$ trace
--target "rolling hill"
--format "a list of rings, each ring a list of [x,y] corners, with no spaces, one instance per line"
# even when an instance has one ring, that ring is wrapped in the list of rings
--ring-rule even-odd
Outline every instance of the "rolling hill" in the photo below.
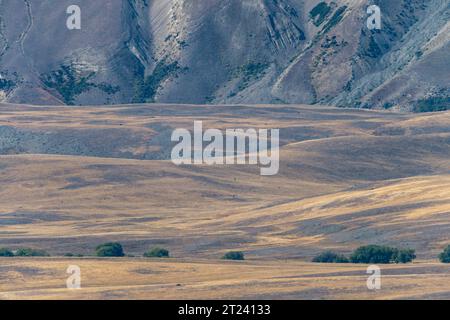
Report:
[[[450,175],[449,148],[450,139],[449,112],[418,116],[408,114],[335,109],[328,107],[288,106],[199,106],[151,105],[69,108],[2,105],[0,119],[1,187],[0,246],[43,246],[55,255],[70,252],[89,253],[99,243],[111,240],[122,241],[130,253],[137,254],[152,245],[170,246],[176,255],[204,258],[218,257],[226,250],[241,249],[258,258],[309,258],[322,249],[330,247],[340,250],[366,243],[400,244],[417,247],[420,258],[433,258],[447,240]],[[270,177],[261,177],[257,166],[240,165],[218,166],[175,166],[169,159],[171,148],[170,135],[174,128],[192,128],[194,119],[203,118],[205,128],[281,128],[280,174]]]
[[[449,108],[449,3],[445,0],[358,1],[342,0],[329,1],[311,0],[127,0],[77,1],[81,11],[81,30],[66,29],[67,9],[73,1],[5,0],[0,3],[0,94],[4,102],[58,105],[64,104],[91,105],[153,102],[210,104],[275,103],[325,104],[338,106],[381,109],[386,108],[414,111],[445,110]],[[379,5],[382,15],[381,30],[369,30],[366,25],[367,7],[371,4]]]
[[[373,295],[377,298],[449,297],[444,282],[448,270],[437,263],[437,254],[448,244],[450,201],[450,112],[418,114],[299,105],[168,105],[161,104],[76,107],[40,106],[1,104],[0,110],[0,247],[45,249],[53,256],[62,256],[67,253],[82,254],[87,258],[1,259],[0,298],[81,298],[77,294],[62,290],[66,282],[56,282],[66,276],[63,266],[69,263],[83,265],[87,273],[85,298],[162,298],[205,297],[266,298],[367,298],[372,294],[365,290],[365,270],[363,266],[318,266],[308,263],[317,253],[330,249],[345,253],[367,243],[416,248],[419,263],[402,267],[387,266],[389,289]],[[176,128],[192,129],[194,120],[203,120],[205,128],[280,128],[280,174],[269,177],[261,176],[257,166],[242,165],[214,166],[176,166],[170,161],[171,133]],[[127,254],[139,256],[151,246],[167,247],[174,258],[165,262],[132,258],[116,261],[89,258],[97,245],[111,241],[121,241]],[[247,262],[225,262],[217,260],[228,250],[240,250],[246,252]],[[109,276],[95,277],[104,267],[110,270]],[[408,277],[419,279],[416,286],[407,285]],[[116,272],[123,275],[122,282],[115,276]],[[211,290],[219,285],[224,291]],[[349,289],[340,291],[341,285]]]

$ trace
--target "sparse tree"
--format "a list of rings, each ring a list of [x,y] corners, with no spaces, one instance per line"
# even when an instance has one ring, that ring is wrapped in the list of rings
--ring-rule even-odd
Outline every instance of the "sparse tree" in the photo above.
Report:
[[[416,250],[410,249],[401,249],[394,255],[393,259],[395,263],[407,263],[411,262],[416,258],[415,251]]]
[[[245,256],[243,252],[237,251],[230,251],[232,252],[227,252],[223,257],[223,259],[228,260],[245,260]]]
[[[449,244],[439,256],[439,260],[443,263],[450,263],[450,246]]]
[[[100,245],[96,248],[96,253],[98,257],[122,257],[125,255],[121,244],[116,242],[114,243],[107,243]]]
[[[348,258],[341,254],[336,253],[332,251],[326,251],[316,256],[312,261],[312,262],[319,263],[347,263],[349,262]]]
[[[163,248],[155,247],[149,251],[145,253],[144,252],[144,257],[151,258],[168,258],[170,255],[169,251]]]
[[[21,257],[44,257],[51,256],[44,250],[30,248],[21,248],[16,251],[15,255]]]
[[[14,255],[12,251],[6,248],[0,248],[0,257],[13,257]]]

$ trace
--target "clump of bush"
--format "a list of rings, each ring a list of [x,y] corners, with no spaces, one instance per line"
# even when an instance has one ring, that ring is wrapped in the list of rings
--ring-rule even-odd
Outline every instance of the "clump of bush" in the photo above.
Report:
[[[357,248],[350,257],[350,261],[353,263],[363,263],[367,264],[376,263],[382,264],[397,263],[405,263],[412,262],[416,257],[414,249],[399,249],[386,246],[369,245]]]
[[[450,263],[450,246],[449,244],[439,256],[439,260],[443,263]]]
[[[10,250],[6,248],[0,248],[0,257],[13,257],[14,255],[14,253]]]
[[[394,254],[393,258],[393,262],[398,263],[407,263],[411,262],[416,258],[415,251],[416,250],[410,249],[398,249],[396,253]]]
[[[107,243],[100,245],[96,248],[96,253],[98,257],[121,257],[125,256],[122,245],[120,243],[114,242],[110,242],[112,243]]]
[[[320,263],[346,263],[377,264],[402,263],[408,263],[413,261],[416,257],[414,249],[400,249],[386,246],[372,245],[359,247],[351,254],[349,258],[341,254],[336,253],[332,251],[326,251],[315,257],[311,262]],[[450,254],[450,245],[449,247],[449,256]]]
[[[229,251],[231,252],[227,252],[223,257],[223,259],[228,260],[245,260],[245,257],[243,252],[237,251]]]
[[[15,256],[22,257],[44,257],[51,256],[44,250],[34,249],[30,248],[21,248],[16,251]]]
[[[348,263],[349,259],[343,255],[341,254],[336,253],[332,251],[326,251],[313,258],[312,262],[319,263]]]
[[[156,247],[147,252],[144,253],[144,257],[151,258],[168,258],[170,255],[169,251],[163,248]]]

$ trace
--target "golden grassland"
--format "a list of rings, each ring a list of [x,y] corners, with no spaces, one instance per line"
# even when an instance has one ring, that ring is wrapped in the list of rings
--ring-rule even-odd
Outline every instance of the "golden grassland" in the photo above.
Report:
[[[2,266],[0,293],[0,299],[198,299],[394,299],[450,299],[450,290],[448,286],[449,268],[442,264],[423,262],[406,265],[390,265],[382,266],[382,285],[380,290],[367,290],[367,276],[365,265],[338,264],[334,265],[318,264],[290,261],[256,261],[232,262],[209,260],[182,260],[106,259],[36,259],[0,259]],[[81,269],[81,289],[67,289],[66,284],[67,275],[66,271],[69,265],[78,265]]]
[[[285,298],[290,299],[373,298],[377,299],[449,297],[448,268],[437,263],[437,255],[450,241],[450,112],[421,115],[305,106],[199,106],[153,105],[79,107],[42,107],[11,105],[0,106],[0,247],[30,247],[48,250],[54,257],[68,253],[92,255],[96,246],[104,242],[120,241],[128,254],[139,256],[153,245],[167,247],[175,259],[164,261],[150,261],[139,258],[127,258],[116,260],[44,258],[28,259],[0,259],[0,298],[50,298],[106,298]],[[193,128],[193,120],[203,120],[205,128],[281,128],[280,174],[272,177],[261,177],[256,166],[176,166],[170,162],[170,133],[175,128]],[[380,292],[370,292],[365,286],[366,266],[342,265],[319,265],[308,263],[315,254],[327,249],[348,253],[363,244],[383,244],[416,249],[420,263],[403,266],[385,266],[384,286]],[[69,292],[64,288],[68,263],[82,266],[84,290]],[[249,261],[237,263],[218,260],[228,250],[244,250]]]

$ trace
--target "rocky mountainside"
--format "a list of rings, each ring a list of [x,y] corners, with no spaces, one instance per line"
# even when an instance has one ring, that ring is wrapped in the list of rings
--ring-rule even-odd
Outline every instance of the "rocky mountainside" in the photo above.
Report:
[[[0,92],[2,101],[35,104],[82,104],[142,103],[147,102],[228,104],[249,103],[290,103],[329,104],[348,107],[385,108],[419,111],[450,109],[450,35],[450,5],[448,0],[335,0],[331,1],[309,0],[72,0],[0,0]],[[368,5],[377,4],[382,12],[382,30],[369,30],[366,24]],[[66,26],[67,8],[75,3],[81,8],[81,30],[69,30]]]

